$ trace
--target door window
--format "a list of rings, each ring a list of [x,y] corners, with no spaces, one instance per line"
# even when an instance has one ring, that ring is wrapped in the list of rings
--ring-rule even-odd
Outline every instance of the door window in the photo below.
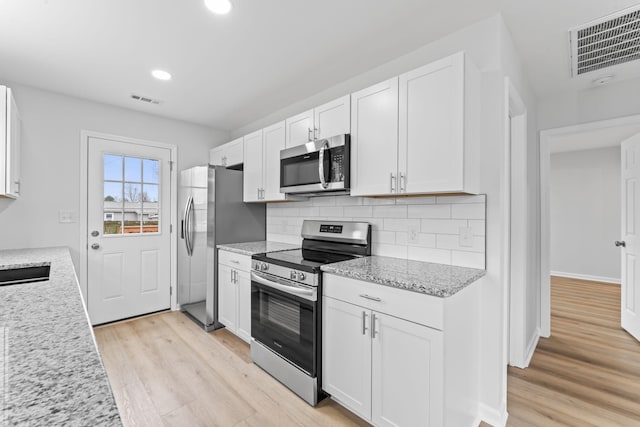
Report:
[[[103,154],[104,219],[103,230],[103,235],[139,235],[145,233],[159,233],[160,213],[159,186],[160,164],[159,160],[125,156],[113,154]]]

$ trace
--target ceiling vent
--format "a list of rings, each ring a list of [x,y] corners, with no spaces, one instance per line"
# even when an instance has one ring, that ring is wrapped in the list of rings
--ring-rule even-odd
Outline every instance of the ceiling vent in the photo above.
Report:
[[[570,45],[573,77],[627,62],[640,59],[640,5],[607,16],[570,30]]]
[[[130,94],[131,99],[141,102],[146,103],[157,105],[162,101],[154,99],[134,94]]]

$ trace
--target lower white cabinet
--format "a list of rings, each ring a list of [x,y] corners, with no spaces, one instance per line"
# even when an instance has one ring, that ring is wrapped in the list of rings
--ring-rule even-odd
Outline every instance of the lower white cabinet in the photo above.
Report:
[[[479,365],[477,360],[479,323],[478,292],[480,285],[474,283],[450,298],[441,298],[324,273],[324,282],[322,314],[322,388],[335,400],[375,426],[456,426],[471,426],[478,417],[478,405]]]
[[[218,265],[218,317],[220,322],[225,325],[226,329],[233,333],[245,341],[250,343],[251,335],[251,300],[250,263],[250,256],[238,254],[220,249]]]

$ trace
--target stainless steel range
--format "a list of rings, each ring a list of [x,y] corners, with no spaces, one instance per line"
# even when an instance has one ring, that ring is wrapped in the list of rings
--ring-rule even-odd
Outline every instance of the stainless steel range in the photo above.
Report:
[[[321,265],[371,255],[371,225],[361,222],[304,221],[302,228],[302,249],[255,255],[252,258],[251,287],[251,354],[254,362],[289,388],[313,406],[324,397],[321,391],[321,317],[322,275],[320,269]]]

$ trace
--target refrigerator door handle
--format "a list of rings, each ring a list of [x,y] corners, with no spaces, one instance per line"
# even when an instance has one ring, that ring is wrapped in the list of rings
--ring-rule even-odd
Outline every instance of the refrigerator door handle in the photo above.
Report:
[[[191,237],[192,226],[191,222],[191,216],[193,209],[193,198],[191,195],[188,200],[185,208],[184,221],[184,228],[185,242],[187,253],[190,257],[193,253],[193,249]]]

